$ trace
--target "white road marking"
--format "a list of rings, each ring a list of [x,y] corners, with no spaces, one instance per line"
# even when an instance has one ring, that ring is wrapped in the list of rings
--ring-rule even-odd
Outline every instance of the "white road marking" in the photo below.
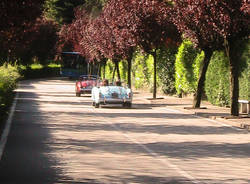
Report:
[[[4,129],[3,132],[2,136],[0,140],[0,161],[1,161],[4,150],[7,140],[11,126],[14,112],[16,107],[17,99],[19,95],[17,91],[13,102],[13,103],[11,107],[10,113],[9,115]]]
[[[187,178],[191,182],[195,184],[207,184],[205,183],[200,181],[196,179],[196,178],[189,174],[185,171],[180,168],[176,165],[172,163],[166,158],[167,159],[160,158],[160,155],[159,155],[149,148],[138,141],[132,137],[125,133],[123,133],[123,130],[115,125],[113,124],[115,123],[109,123],[111,122],[107,120],[102,118],[103,121],[107,122],[107,124],[111,125],[113,128],[120,132],[121,132],[121,134],[132,142],[143,148],[147,153],[155,158],[165,165],[175,170],[181,176]],[[93,109],[95,108],[92,108],[92,112],[97,116],[102,117]]]

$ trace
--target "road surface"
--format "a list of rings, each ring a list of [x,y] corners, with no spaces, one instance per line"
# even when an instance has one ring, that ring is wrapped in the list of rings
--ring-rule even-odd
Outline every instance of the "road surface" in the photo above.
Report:
[[[226,126],[216,121],[197,117],[187,113],[177,110],[166,104],[151,105],[141,94],[135,94],[133,108],[125,109],[118,105],[107,106],[97,109],[91,106],[90,96],[76,97],[74,93],[74,82],[60,79],[44,79],[40,80],[21,81],[17,91],[16,106],[13,110],[10,129],[6,144],[2,149],[3,153],[0,162],[0,184],[49,184],[60,183],[75,184],[79,183],[102,184],[189,184],[193,183],[216,184],[250,184],[250,134],[246,131]]]

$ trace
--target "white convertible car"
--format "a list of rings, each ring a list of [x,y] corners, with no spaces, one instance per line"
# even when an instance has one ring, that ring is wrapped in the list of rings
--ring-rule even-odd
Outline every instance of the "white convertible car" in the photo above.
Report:
[[[132,104],[132,100],[133,94],[131,89],[126,87],[121,86],[111,85],[105,84],[107,85],[102,85],[97,87],[93,87],[92,90],[92,103],[95,108],[99,108],[100,105],[111,104],[122,104],[124,108],[125,107],[126,107],[130,108]]]

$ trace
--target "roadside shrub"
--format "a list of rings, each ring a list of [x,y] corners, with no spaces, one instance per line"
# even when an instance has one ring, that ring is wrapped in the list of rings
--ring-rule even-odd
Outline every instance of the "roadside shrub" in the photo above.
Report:
[[[197,81],[199,73],[200,63],[203,58],[204,58],[204,54],[201,52],[200,54],[199,52],[193,45],[191,41],[190,41],[185,40],[181,45],[178,50],[178,52],[176,56],[175,67],[175,84],[176,90],[178,95],[187,94],[189,94],[195,92],[197,84]]]
[[[157,70],[159,78],[159,84],[163,93],[172,95],[176,93],[175,84],[175,62],[177,50],[177,48],[162,48],[157,51],[157,59],[158,61],[157,66]]]
[[[241,58],[241,62],[243,63],[241,76],[239,80],[240,87],[239,96],[240,99],[250,100],[250,51],[250,41],[248,40],[245,44],[243,48],[243,54]]]
[[[206,95],[208,99],[208,101],[215,105],[224,106],[230,105],[230,79],[229,62],[223,51],[218,51],[214,52],[209,65],[206,77],[205,88]],[[243,52],[242,57],[238,59],[240,73],[239,84],[239,99],[241,99],[250,100],[250,88],[249,90],[250,82],[250,72],[249,74],[250,68],[249,46],[250,47],[249,41],[246,41],[241,43],[239,48],[239,52]]]
[[[212,56],[211,59],[210,64],[209,64],[206,76],[205,87],[205,92],[209,102],[216,105],[222,106],[229,105],[230,103],[230,85],[229,76],[230,78],[229,71],[229,62],[225,55],[223,51],[215,51]]]
[[[0,67],[0,115],[1,117],[5,115],[12,101],[13,94],[13,90],[16,88],[17,84],[17,80],[18,80],[20,76],[18,72],[18,70],[16,66],[12,66],[9,64],[4,64],[4,65]]]
[[[40,78],[51,77],[55,77],[60,76],[60,65],[52,64],[51,64],[47,66],[43,66],[38,64],[34,64],[27,67],[23,66],[21,66],[19,68],[19,72],[21,75],[23,79],[31,79]]]
[[[167,94],[174,94],[175,92],[174,82],[175,78],[174,75],[175,71],[174,68],[175,56],[177,49],[173,48],[170,49],[162,48],[157,50],[157,86],[159,91],[161,90]],[[132,85],[136,89],[146,89],[150,92],[154,91],[153,90],[153,61],[154,63],[153,57],[149,54],[143,53],[138,49],[134,54],[132,61],[131,75],[131,79]],[[119,64],[121,79],[123,82],[127,83],[127,74],[128,64],[126,60],[121,60]],[[112,60],[108,60],[106,65],[105,72],[105,78],[109,79],[111,83],[114,67]],[[114,77],[117,78],[117,73]]]
[[[150,55],[143,53],[142,54],[139,50],[135,53],[135,57],[133,58],[132,65],[132,82],[133,86],[137,89],[142,89],[149,88],[151,91],[153,84],[152,85],[153,78],[153,57]]]

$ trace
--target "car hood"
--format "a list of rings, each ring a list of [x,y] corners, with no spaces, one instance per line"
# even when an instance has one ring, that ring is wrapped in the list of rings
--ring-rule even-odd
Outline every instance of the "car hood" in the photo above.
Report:
[[[81,81],[81,85],[85,87],[88,86],[95,86],[96,85],[96,81],[90,80],[84,80],[86,81]]]

